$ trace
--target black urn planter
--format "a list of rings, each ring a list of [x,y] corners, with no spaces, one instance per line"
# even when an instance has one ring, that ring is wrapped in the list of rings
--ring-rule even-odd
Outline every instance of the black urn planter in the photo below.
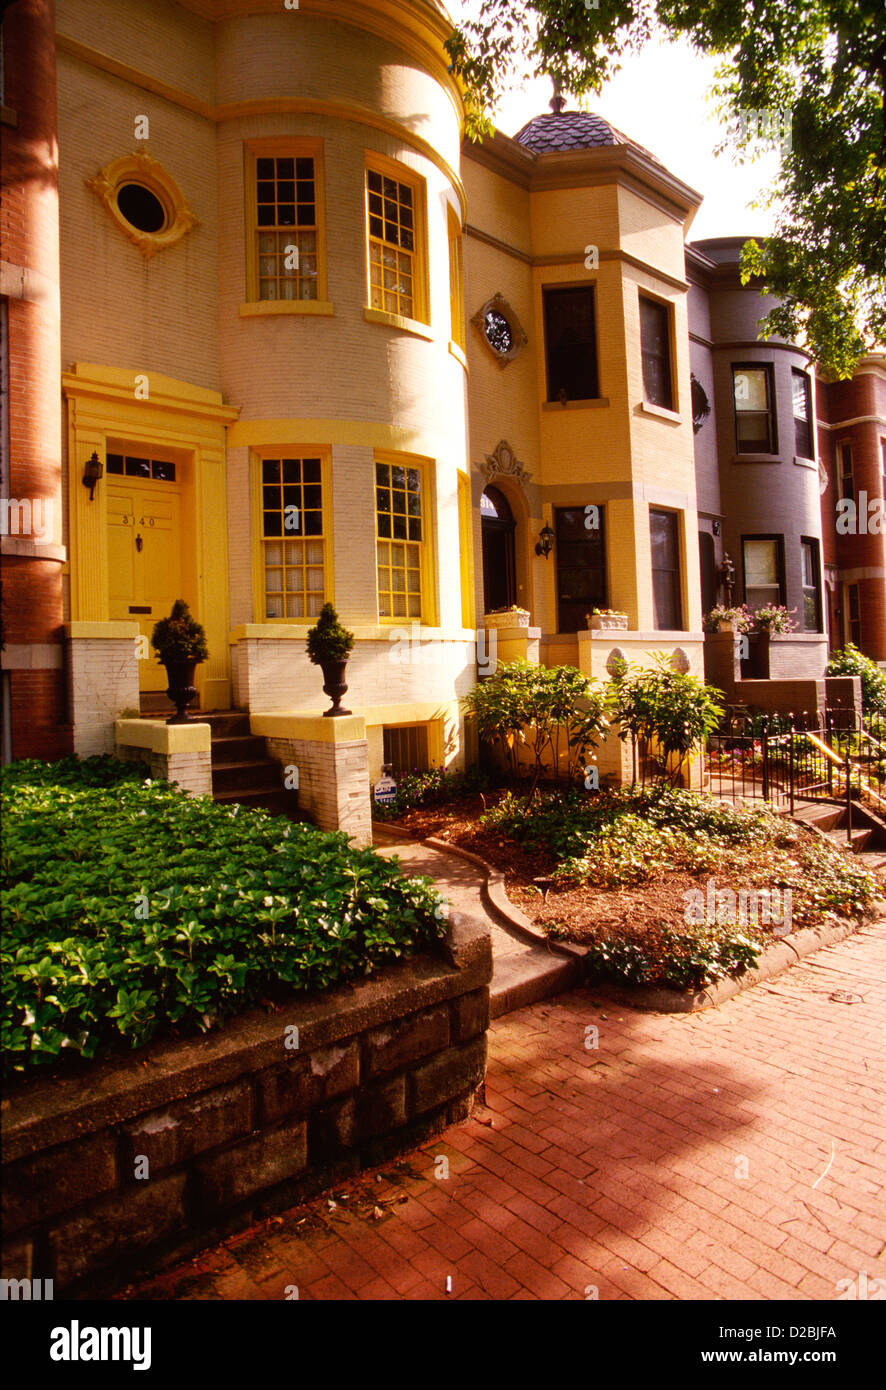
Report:
[[[176,706],[176,713],[165,721],[168,725],[192,722],[186,708],[193,702],[197,695],[194,679],[197,662],[192,660],[163,661],[167,674],[168,683],[167,696]]]
[[[324,717],[334,717],[351,715],[351,711],[340,707],[340,702],[348,687],[344,679],[347,664],[347,660],[320,662],[324,681],[323,690],[333,701],[332,707],[324,712]]]

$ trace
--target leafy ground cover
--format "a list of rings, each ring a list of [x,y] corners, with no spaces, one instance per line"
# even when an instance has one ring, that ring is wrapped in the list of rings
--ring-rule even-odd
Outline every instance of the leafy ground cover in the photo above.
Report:
[[[185,795],[165,782],[149,781],[144,767],[102,758],[66,759],[51,765],[24,760],[3,769],[2,900],[4,918],[2,1036],[4,1064],[15,1071],[75,1054],[87,1059],[107,1054],[125,1042],[137,1047],[157,1035],[194,1033],[253,1006],[363,975],[437,941],[444,931],[439,897],[428,879],[405,879],[391,861],[348,845],[346,836]]]
[[[749,968],[784,921],[785,892],[790,891],[790,929],[866,913],[884,888],[853,856],[764,807],[738,807],[686,790],[659,786],[649,789],[611,789],[590,797],[574,791],[547,791],[529,811],[524,799],[502,791],[408,810],[399,817],[415,834],[440,836],[481,856],[504,873],[509,898],[551,937],[575,941],[589,947],[589,964],[595,976],[632,984],[695,988]],[[708,884],[739,906],[741,892],[768,890],[782,910],[771,914],[733,911],[715,896],[713,913],[708,910]],[[705,899],[704,913],[692,912],[700,893]]]

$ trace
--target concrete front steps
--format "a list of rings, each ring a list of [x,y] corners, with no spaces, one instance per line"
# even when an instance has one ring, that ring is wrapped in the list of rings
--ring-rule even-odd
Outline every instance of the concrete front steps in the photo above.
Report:
[[[855,806],[851,834],[847,836],[847,814],[845,806],[832,802],[809,802],[796,809],[794,818],[817,830],[834,845],[844,849],[849,849],[860,858],[866,868],[879,872],[886,870],[886,836],[879,828],[869,824],[855,824]]]
[[[251,809],[262,809],[295,820],[305,821],[309,818],[298,808],[298,791],[285,788],[283,769],[278,762],[268,756],[265,738],[251,734],[248,714],[237,710],[204,712],[189,711],[194,721],[210,724],[211,733],[212,799],[222,804],[239,804]],[[141,717],[166,718],[175,710],[165,694],[151,692],[140,695]]]

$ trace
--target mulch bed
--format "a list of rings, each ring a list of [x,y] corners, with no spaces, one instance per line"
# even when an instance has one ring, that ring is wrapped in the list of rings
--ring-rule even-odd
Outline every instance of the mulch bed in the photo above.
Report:
[[[748,889],[749,877],[747,866],[732,874],[726,866],[696,877],[682,869],[664,873],[645,884],[610,889],[593,886],[563,886],[533,882],[548,877],[556,866],[554,854],[509,840],[494,828],[488,829],[479,824],[479,819],[503,794],[494,792],[461,798],[444,805],[410,809],[398,816],[397,821],[419,839],[435,836],[479,856],[503,874],[508,898],[538,927],[557,937],[583,943],[603,935],[622,935],[627,929],[632,937],[667,926],[677,930],[685,929],[686,891],[696,888],[705,891],[708,878],[714,878],[717,889]],[[761,885],[773,882],[766,852],[761,849],[753,870],[753,880]],[[760,931],[771,930],[761,922]]]

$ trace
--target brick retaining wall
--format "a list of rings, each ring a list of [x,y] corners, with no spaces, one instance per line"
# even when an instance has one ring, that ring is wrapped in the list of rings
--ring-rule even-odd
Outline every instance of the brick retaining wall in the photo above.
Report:
[[[319,1190],[341,1174],[378,1161],[468,1115],[485,1073],[492,955],[488,926],[454,914],[441,950],[386,968],[373,978],[301,999],[271,1015],[257,1010],[200,1039],[151,1045],[124,1059],[94,1064],[63,1083],[33,1077],[12,1091],[3,1118],[3,1277],[54,1279],[56,1296],[98,1297],[135,1273],[143,1274]]]

